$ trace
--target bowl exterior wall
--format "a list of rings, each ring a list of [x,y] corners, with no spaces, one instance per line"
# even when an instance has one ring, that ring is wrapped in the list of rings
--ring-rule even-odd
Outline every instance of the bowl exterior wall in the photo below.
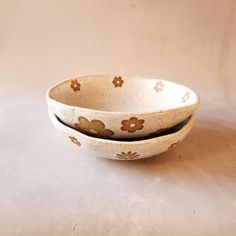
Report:
[[[155,138],[132,142],[114,141],[104,139],[94,138],[83,134],[60,123],[53,113],[49,111],[49,115],[52,122],[56,129],[63,133],[67,140],[72,142],[73,144],[77,146],[79,151],[88,155],[111,159],[120,160],[132,160],[145,158],[157,155],[171,149],[184,139],[191,129],[193,125],[194,121],[194,117],[192,116],[186,125],[176,132],[171,134],[162,136]]]
[[[198,107],[198,104],[189,107],[178,109],[161,112],[157,112],[140,114],[128,114],[130,115],[119,113],[115,114],[111,113],[80,108],[78,107],[72,107],[64,105],[59,104],[52,100],[48,100],[48,104],[51,111],[62,121],[69,126],[77,129],[82,132],[90,134],[94,134],[98,137],[125,138],[129,138],[144,137],[156,132],[160,132],[161,130],[170,128],[174,126],[193,114]]]

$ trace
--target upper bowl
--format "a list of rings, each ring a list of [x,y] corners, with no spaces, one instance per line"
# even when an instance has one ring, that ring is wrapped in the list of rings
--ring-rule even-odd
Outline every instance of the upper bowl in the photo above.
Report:
[[[119,138],[130,138],[147,136],[151,133],[157,133],[163,130],[171,127],[179,123],[191,115],[199,107],[199,99],[196,93],[190,89],[186,87],[169,81],[151,78],[122,76],[102,75],[94,75],[92,76],[84,76],[62,82],[49,89],[46,96],[49,107],[52,112],[66,124],[77,129],[81,132],[98,137]]]

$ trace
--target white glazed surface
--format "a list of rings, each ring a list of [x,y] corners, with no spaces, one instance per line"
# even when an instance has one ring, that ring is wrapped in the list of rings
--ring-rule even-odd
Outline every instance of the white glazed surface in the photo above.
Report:
[[[181,129],[176,132],[154,138],[147,139],[139,141],[116,141],[92,137],[84,134],[61,123],[53,113],[49,109],[48,111],[51,121],[56,129],[57,129],[65,135],[68,141],[72,141],[73,144],[78,146],[78,150],[86,153],[90,155],[105,158],[119,160],[129,160],[140,159],[149,157],[154,156],[169,150],[184,139],[191,129],[193,125],[194,119],[194,114],[188,121]]]
[[[95,76],[86,76],[66,81],[54,86],[48,90],[47,96],[47,100],[49,107],[64,123],[85,133],[92,134],[98,137],[126,138],[141,137],[146,136],[154,132],[171,127],[181,122],[193,113],[199,107],[199,99],[195,92],[184,86],[168,81],[150,78],[104,75],[99,75]]]

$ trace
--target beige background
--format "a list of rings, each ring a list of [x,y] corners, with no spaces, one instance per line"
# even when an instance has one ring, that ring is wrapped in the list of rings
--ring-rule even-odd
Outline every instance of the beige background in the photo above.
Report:
[[[236,235],[236,77],[236,0],[168,0],[84,1],[78,0],[6,1],[0,0],[0,205],[0,235],[120,235]],[[129,74],[163,78],[181,83],[190,87],[199,93],[203,105],[198,113],[195,126],[185,141],[174,150],[151,159],[128,163],[103,160],[77,154],[77,149],[57,133],[49,122],[44,95],[47,88],[56,82],[79,75],[100,73]]]

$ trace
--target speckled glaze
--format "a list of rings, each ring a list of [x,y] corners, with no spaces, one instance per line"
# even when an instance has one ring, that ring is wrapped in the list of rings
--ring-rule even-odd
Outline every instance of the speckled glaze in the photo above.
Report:
[[[136,141],[117,141],[99,138],[92,137],[84,134],[74,129],[67,126],[60,122],[56,116],[49,110],[48,110],[50,118],[55,128],[57,129],[65,135],[67,141],[71,142],[79,149],[77,150],[87,154],[93,156],[117,160],[133,160],[151,157],[159,154],[169,150],[176,146],[180,142],[184,139],[191,129],[193,125],[194,119],[193,115],[189,118],[187,122],[179,127],[178,130],[169,134],[153,138]]]
[[[58,116],[63,122],[71,127],[75,128],[80,132],[98,137],[117,138],[130,138],[147,136],[151,133],[159,131],[173,126],[179,123],[191,115],[199,107],[199,99],[195,92],[184,86],[168,81],[158,79],[139,77],[118,76],[106,75],[95,75],[93,76],[85,76],[65,81],[52,87],[48,91],[46,96],[48,105],[52,112]]]

